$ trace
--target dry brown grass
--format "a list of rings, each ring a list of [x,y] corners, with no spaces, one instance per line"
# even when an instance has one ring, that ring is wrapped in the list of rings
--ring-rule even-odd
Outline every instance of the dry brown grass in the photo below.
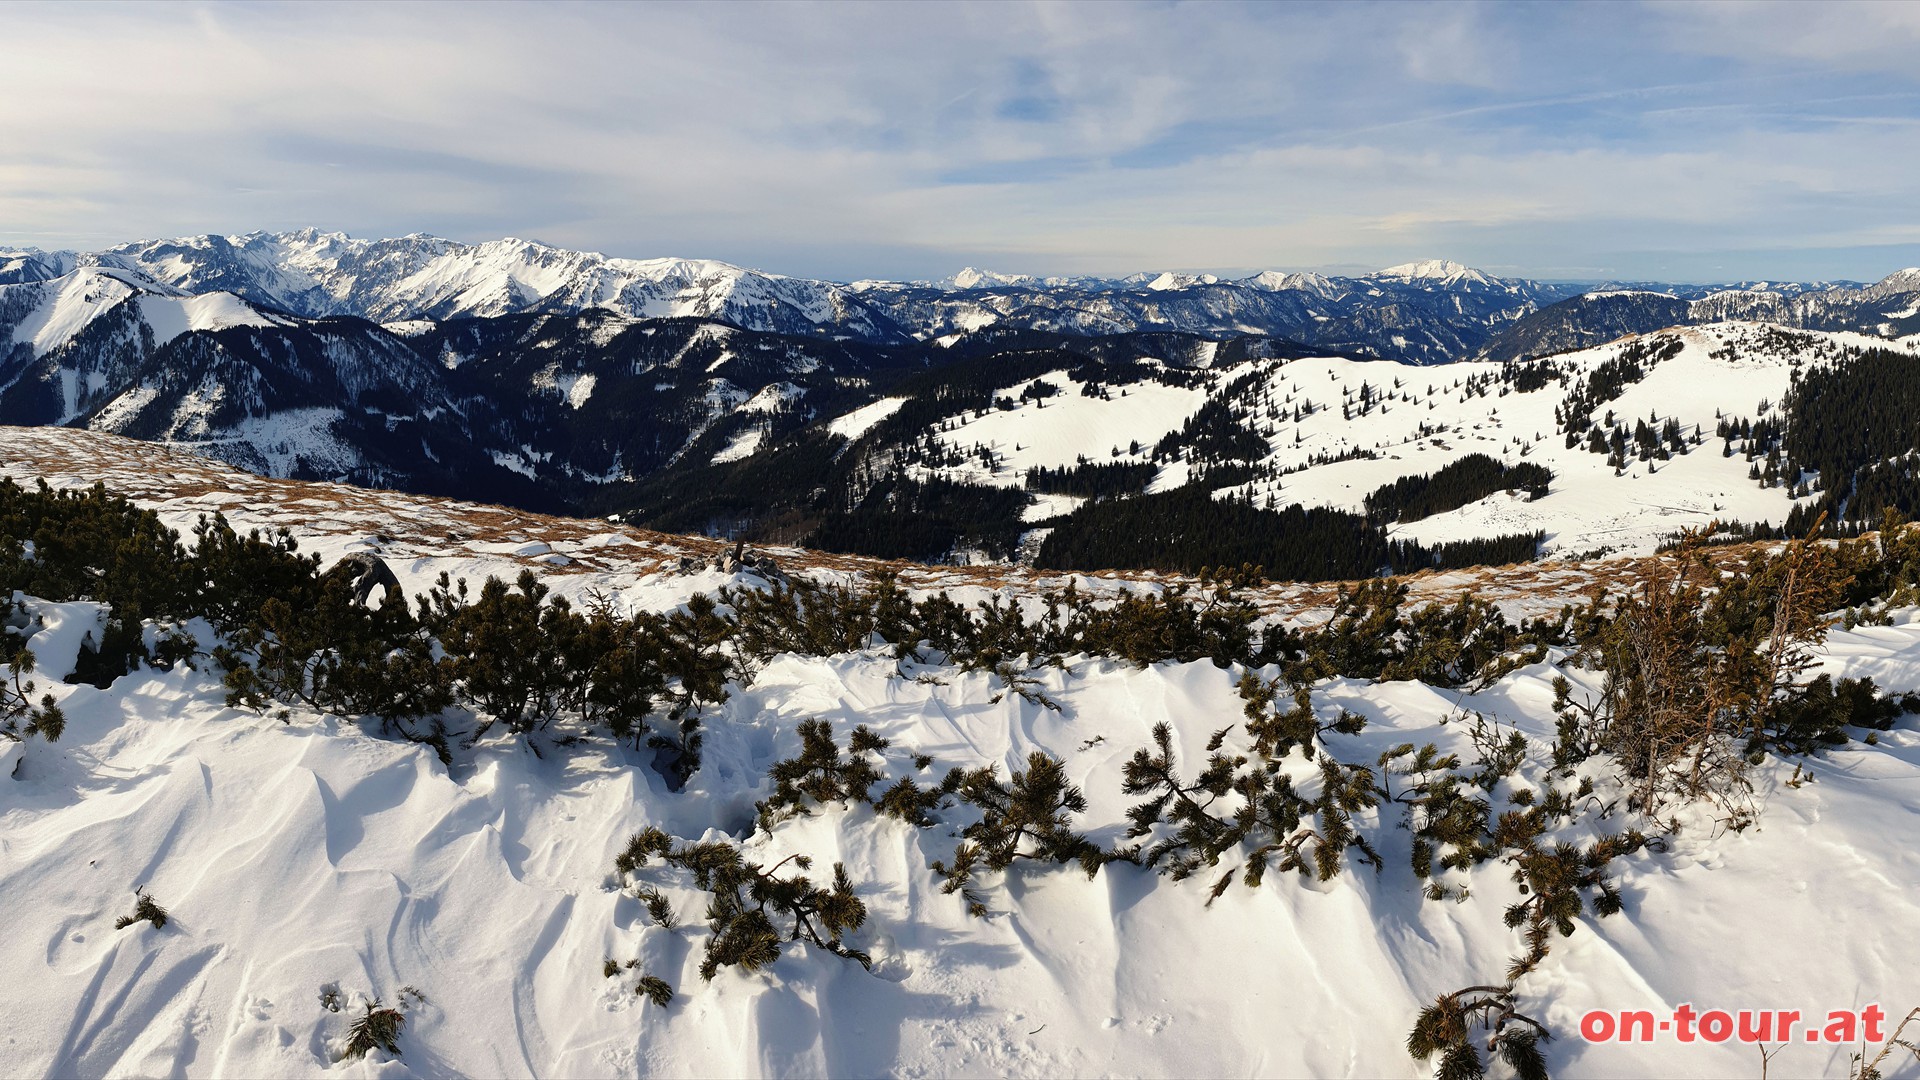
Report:
[[[0,427],[0,472],[26,485],[41,477],[57,487],[85,487],[97,482],[185,528],[201,513],[224,512],[237,528],[289,526],[298,533],[373,538],[388,557],[429,556],[460,549],[533,566],[544,574],[608,573],[645,575],[673,569],[683,556],[708,559],[732,545],[709,537],[666,534],[600,520],[550,516],[499,506],[336,484],[263,478],[184,450],[80,429]],[[1625,592],[1671,558],[1663,555],[1574,562],[1544,562],[1413,574],[1406,579],[1412,604],[1451,602],[1465,592],[1498,605],[1511,618],[1548,614],[1569,603]],[[1100,582],[1172,585],[1195,580],[1184,575],[1146,571],[1108,571],[1079,575],[1003,566],[937,566],[776,546],[765,548],[789,571],[866,577],[892,572],[909,588],[930,590],[966,587],[1026,591],[1078,577]],[[1342,583],[1270,583],[1253,594],[1262,610],[1292,622],[1313,622],[1333,607]],[[1731,545],[1711,551],[1716,568],[1738,571],[1751,556],[1754,545]],[[565,550],[568,562],[559,566],[546,554],[515,555],[509,547],[538,543]]]

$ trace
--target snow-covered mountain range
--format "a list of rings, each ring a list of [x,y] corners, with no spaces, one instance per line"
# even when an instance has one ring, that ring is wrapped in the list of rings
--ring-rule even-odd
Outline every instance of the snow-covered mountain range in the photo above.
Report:
[[[20,252],[0,255],[0,423],[78,426],[192,447],[265,474],[329,479],[628,518],[675,529],[836,542],[882,554],[902,517],[920,522],[918,539],[894,552],[922,557],[1036,557],[1051,534],[1112,492],[1088,479],[1099,465],[1127,491],[1167,493],[1194,482],[1223,499],[1362,514],[1376,488],[1481,454],[1510,466],[1539,463],[1559,477],[1544,500],[1496,499],[1385,527],[1392,537],[1429,544],[1541,532],[1547,551],[1646,550],[1682,523],[1773,522],[1822,498],[1819,476],[1749,478],[1753,460],[1694,454],[1674,444],[1652,457],[1634,425],[1679,428],[1693,448],[1730,418],[1780,427],[1794,374],[1875,348],[1920,349],[1920,270],[1901,271],[1874,285],[1752,283],[1740,288],[1570,287],[1499,279],[1456,263],[1428,260],[1353,278],[1270,272],[1230,281],[1192,275],[1038,279],[969,269],[941,283],[821,283],[692,260],[622,260],[513,240],[470,246],[426,236],[367,241],[309,231],[129,244],[93,254]],[[1604,377],[1630,352],[1660,357],[1639,386]],[[1641,439],[1622,462],[1617,438]]]
[[[618,259],[510,238],[470,246],[427,235],[371,240],[309,230],[136,242],[90,253],[0,252],[0,284],[51,279],[88,266],[128,271],[188,293],[227,292],[259,305],[306,317],[350,315],[378,322],[606,310],[634,318],[695,317],[757,330],[894,343],[1000,326],[1100,334],[1152,329],[1208,334],[1262,333],[1326,347],[1429,362],[1458,358],[1481,346],[1498,329],[1580,290],[1572,286],[1499,279],[1454,263],[1428,260],[1356,278],[1265,272],[1232,281],[1206,275],[1151,273],[1116,279],[999,274],[970,268],[937,283],[860,282],[848,285],[769,274],[704,259]]]
[[[532,311],[573,313],[597,307],[633,317],[695,317],[716,319],[759,329],[804,333],[826,328],[859,339],[894,340],[900,331],[870,310],[849,287],[761,273],[713,261],[680,259],[627,260],[510,238],[470,246],[427,235],[368,241],[312,229],[293,232],[198,237],[127,244],[93,253],[0,253],[0,282],[59,276],[77,267],[96,266],[137,272],[162,285],[196,293],[222,290],[254,303],[309,317],[348,315],[375,321],[499,316]]]
[[[1590,286],[1501,278],[1444,259],[1408,263],[1354,278],[1267,271],[1232,280],[1204,274],[1149,272],[1120,278],[1042,277],[968,269],[931,284],[864,280],[847,284],[771,274],[706,259],[620,259],[512,238],[470,245],[426,235],[371,240],[307,230],[134,242],[94,252],[0,251],[0,284],[49,280],[87,266],[124,271],[187,293],[227,292],[254,304],[305,317],[353,316],[377,322],[606,310],[632,318],[691,317],[762,331],[885,343],[938,338],[997,326],[1087,335],[1166,330],[1216,336],[1260,333],[1326,348],[1433,364],[1472,356],[1499,359],[1600,343],[1618,326],[1657,330],[1670,305],[1657,298],[1689,302],[1683,322],[1758,318],[1806,328],[1859,330],[1896,336],[1912,332],[1910,304],[1892,301],[1920,291],[1919,271],[1904,271],[1876,284],[1749,282],[1729,286],[1653,285]]]

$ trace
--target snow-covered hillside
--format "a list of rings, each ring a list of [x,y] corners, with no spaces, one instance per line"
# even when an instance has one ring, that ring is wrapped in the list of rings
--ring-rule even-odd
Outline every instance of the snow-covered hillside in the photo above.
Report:
[[[1211,400],[1227,403],[1263,437],[1267,447],[1263,478],[1220,488],[1215,497],[1362,511],[1368,494],[1403,477],[1430,474],[1473,453],[1511,464],[1529,462],[1551,468],[1556,478],[1545,497],[1499,492],[1460,508],[1389,528],[1392,535],[1433,543],[1512,533],[1545,532],[1547,554],[1648,553],[1679,530],[1720,522],[1783,522],[1796,503],[1793,479],[1765,488],[1749,476],[1755,462],[1714,437],[1722,419],[1777,420],[1794,370],[1888,342],[1857,334],[1783,333],[1764,325],[1729,323],[1667,331],[1553,358],[1556,374],[1531,390],[1515,390],[1500,363],[1473,362],[1432,369],[1390,362],[1323,358],[1246,362],[1212,368],[1203,382],[1169,385],[1149,381],[1090,395],[1063,370],[1040,377],[1058,392],[1048,397],[1022,397],[1030,383],[1011,384],[999,393],[1006,409],[956,417],[937,437],[965,461],[954,466],[922,466],[920,472],[997,485],[1023,485],[1028,468],[1069,468],[1080,462],[1155,464],[1154,445]],[[1677,426],[1688,442],[1687,452],[1617,468],[1582,437],[1569,447],[1561,417],[1571,385],[1635,347],[1670,353],[1600,404],[1593,422]],[[1150,490],[1170,490],[1193,478],[1189,461],[1160,463]],[[1028,512],[1036,521],[1062,508],[1048,500]],[[992,452],[992,466],[972,451],[982,445]]]
[[[77,336],[130,299],[138,299],[138,321],[145,324],[154,344],[163,344],[187,332],[243,326],[265,327],[291,325],[291,321],[261,310],[231,294],[222,292],[191,293],[158,284],[138,274],[107,267],[84,267],[57,278],[35,283],[0,288],[0,324],[7,327],[12,346],[29,345],[38,357],[65,347]]]
[[[11,920],[0,953],[10,980],[7,1071],[21,1075],[516,1076],[1208,1075],[1426,1077],[1403,1046],[1414,1015],[1438,994],[1499,978],[1517,940],[1501,912],[1524,898],[1500,861],[1448,873],[1465,899],[1424,900],[1396,803],[1354,815],[1382,858],[1378,872],[1356,860],[1326,882],[1280,870],[1207,903],[1213,872],[1178,882],[1139,866],[1110,862],[1095,875],[1035,864],[981,877],[986,917],[973,918],[928,865],[954,856],[953,825],[917,828],[856,803],[755,830],[754,802],[771,794],[770,766],[800,751],[799,723],[824,719],[843,744],[857,724],[893,742],[881,757],[888,772],[935,776],[952,766],[1022,770],[1035,750],[1057,757],[1088,800],[1076,823],[1103,846],[1125,840],[1124,763],[1163,721],[1188,772],[1198,770],[1212,733],[1244,711],[1233,668],[1078,657],[1033,672],[1050,709],[985,672],[897,660],[876,643],[832,656],[777,655],[705,716],[705,765],[677,792],[638,754],[600,739],[542,756],[498,733],[444,764],[429,747],[381,736],[381,726],[293,707],[282,715],[232,708],[212,663],[133,671],[104,690],[58,682],[101,619],[100,604],[28,602],[22,627],[68,723],[59,742],[5,743],[0,762],[0,897]],[[1920,724],[1909,714],[1874,739],[1754,771],[1756,823],[1734,832],[1702,805],[1677,813],[1678,832],[1633,817],[1598,759],[1581,768],[1597,786],[1590,810],[1555,836],[1580,843],[1636,825],[1662,831],[1665,844],[1612,862],[1624,908],[1608,918],[1584,914],[1519,990],[1520,1007],[1558,1035],[1544,1049],[1555,1076],[1754,1076],[1756,1047],[1742,1042],[1588,1043],[1578,1033],[1588,1010],[1795,1009],[1812,1018],[1878,1003],[1895,1020],[1914,1006],[1920,860],[1904,841],[1920,817]],[[322,552],[384,551],[410,591],[442,566],[472,576],[532,567],[625,608],[669,609],[722,584],[765,588],[754,574],[683,568],[660,543],[703,554],[718,545],[329,486],[255,480],[171,453],[142,475],[137,445],[82,432],[0,432],[0,460],[14,480],[138,482],[178,522],[196,506],[234,508],[237,523],[288,523]],[[632,833],[651,825],[682,839],[735,841],[757,863],[811,855],[816,879],[841,862],[868,915],[847,943],[871,954],[872,967],[799,943],[763,969],[700,978],[705,896],[686,874],[655,865],[621,880],[613,864]],[[1326,754],[1369,764],[1399,743],[1428,743],[1476,761],[1475,714],[1528,748],[1499,798],[1547,787],[1555,676],[1590,694],[1599,679],[1556,653],[1476,691],[1330,677],[1311,686],[1311,705],[1324,721],[1345,710],[1368,721],[1360,734],[1325,734]],[[1888,625],[1831,632],[1817,670],[1920,691],[1920,611],[1900,609]],[[339,1062],[348,1025],[370,998],[409,1006],[399,1052]],[[1771,1060],[1770,1075],[1841,1076],[1858,1044],[1793,1041]],[[681,916],[678,930],[652,923],[633,880],[656,889]],[[113,924],[134,909],[136,887],[166,907],[166,926]],[[676,995],[664,1008],[635,993],[639,969],[668,981]]]
[[[260,471],[279,474],[387,476],[362,434],[370,412],[398,419],[446,405],[431,364],[374,324],[297,318],[222,291],[188,293],[130,270],[93,264],[47,280],[0,286],[0,420],[17,423],[75,424],[208,450]]]

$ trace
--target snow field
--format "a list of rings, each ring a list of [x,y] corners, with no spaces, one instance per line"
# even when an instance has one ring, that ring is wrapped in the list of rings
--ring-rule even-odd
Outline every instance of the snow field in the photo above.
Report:
[[[1040,401],[1018,402],[1018,393],[1034,380],[1007,388],[999,396],[1016,404],[1012,410],[992,410],[983,416],[965,415],[960,425],[937,436],[943,444],[967,454],[976,443],[988,446],[1001,459],[1001,467],[991,473],[980,467],[977,458],[956,469],[940,470],[947,476],[1003,486],[1020,486],[1029,467],[1072,467],[1081,455],[1096,463],[1144,460],[1128,450],[1134,440],[1147,452],[1164,434],[1177,429],[1206,400],[1206,390],[1144,382],[1109,388],[1110,399],[1085,397],[1064,370],[1038,377],[1060,392]],[[1115,446],[1122,451],[1120,458],[1111,455]]]
[[[827,658],[778,656],[706,721],[706,763],[685,791],[672,794],[640,758],[597,741],[540,759],[515,742],[489,741],[449,771],[428,749],[298,709],[281,721],[227,707],[213,671],[139,671],[104,690],[54,684],[70,726],[59,744],[5,747],[0,770],[19,770],[0,795],[0,895],[14,916],[0,959],[14,979],[9,1070],[29,1075],[1292,1075],[1421,1076],[1401,1045],[1417,1009],[1439,993],[1498,977],[1520,943],[1499,916],[1519,895],[1498,863],[1473,870],[1466,903],[1422,900],[1394,807],[1355,817],[1386,861],[1379,874],[1355,863],[1324,885],[1281,872],[1204,904],[1211,873],[1177,884],[1136,867],[1110,864],[1091,882],[1073,868],[1026,868],[983,882],[991,917],[971,919],[926,866],[950,856],[965,810],[930,830],[835,806],[747,839],[769,764],[798,752],[797,723],[824,717],[840,739],[862,722],[892,740],[885,773],[911,775],[914,752],[935,758],[922,783],[952,766],[1018,768],[1035,748],[1062,758],[1090,804],[1079,824],[1103,845],[1123,840],[1122,764],[1160,720],[1173,725],[1184,772],[1196,772],[1209,734],[1241,715],[1235,675],[1204,662],[1139,669],[1086,657],[1038,674],[1058,713],[1006,694],[992,676],[907,665],[869,653]],[[1920,952],[1920,858],[1903,842],[1920,816],[1920,728],[1907,716],[1896,730],[1804,763],[1812,782],[1791,786],[1785,763],[1759,769],[1759,823],[1731,834],[1695,810],[1668,850],[1615,861],[1626,910],[1581,924],[1520,987],[1522,1006],[1560,1034],[1546,1049],[1558,1075],[1750,1075],[1751,1046],[1585,1045],[1575,1031],[1587,1008],[1853,1008],[1873,1000],[1904,1014]],[[767,866],[795,852],[813,855],[816,879],[844,861],[870,914],[849,944],[872,951],[874,970],[795,944],[766,972],[698,979],[705,900],[683,875],[656,867],[636,875],[669,895],[684,926],[664,931],[611,878],[613,855],[645,824],[686,839],[744,837],[748,857]],[[1516,785],[1539,783],[1552,730],[1550,665],[1534,665],[1475,695],[1411,684],[1331,680],[1316,687],[1316,708],[1367,716],[1366,731],[1326,741],[1339,760],[1368,763],[1396,743],[1432,741],[1472,762],[1463,716],[1475,710],[1536,740]],[[332,1063],[349,1016],[320,1009],[321,985],[393,999],[408,984],[427,995],[402,1037],[403,1057]],[[1896,625],[1833,633],[1823,665],[1898,689],[1920,687],[1920,621],[1906,611]],[[46,673],[68,666],[98,606],[34,604],[47,625],[30,641]],[[1791,1046],[1773,1065],[1783,1075],[1836,1075],[1849,1048]],[[634,972],[604,978],[604,960],[638,960],[680,993],[664,1010],[633,994]],[[111,929],[139,884],[173,915],[167,928]],[[1618,812],[1561,830],[1568,840],[1638,825]]]

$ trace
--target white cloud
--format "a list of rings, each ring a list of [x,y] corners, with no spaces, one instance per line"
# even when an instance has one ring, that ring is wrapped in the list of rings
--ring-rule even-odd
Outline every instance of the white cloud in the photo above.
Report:
[[[1920,5],[1898,0],[1825,0],[1819,3],[1782,3],[1769,0],[1722,0],[1714,3],[1662,0],[1650,6],[1671,23],[1669,30],[1689,51],[1746,58],[1781,57],[1816,61],[1825,64],[1872,64],[1910,75],[1915,71],[1916,52],[1920,52]]]
[[[513,233],[628,255],[699,254],[808,274],[934,276],[968,260],[1024,270],[1122,272],[1149,266],[1284,266],[1393,261],[1434,253],[1523,267],[1553,243],[1555,265],[1591,264],[1628,243],[1656,251],[1666,239],[1741,251],[1763,229],[1773,250],[1818,245],[1835,235],[1906,235],[1916,221],[1913,141],[1884,127],[1916,118],[1913,71],[1851,75],[1852,58],[1908,34],[1911,17],[1853,10],[1848,32],[1811,30],[1792,50],[1795,71],[1741,62],[1734,41],[1783,33],[1775,7],[1725,15],[1684,9],[1165,5],[888,5],[855,8],[779,5],[0,7],[0,37],[19,43],[8,74],[34,91],[0,114],[0,240],[90,247],[143,236],[316,224],[369,234],[432,230],[474,240]]]

